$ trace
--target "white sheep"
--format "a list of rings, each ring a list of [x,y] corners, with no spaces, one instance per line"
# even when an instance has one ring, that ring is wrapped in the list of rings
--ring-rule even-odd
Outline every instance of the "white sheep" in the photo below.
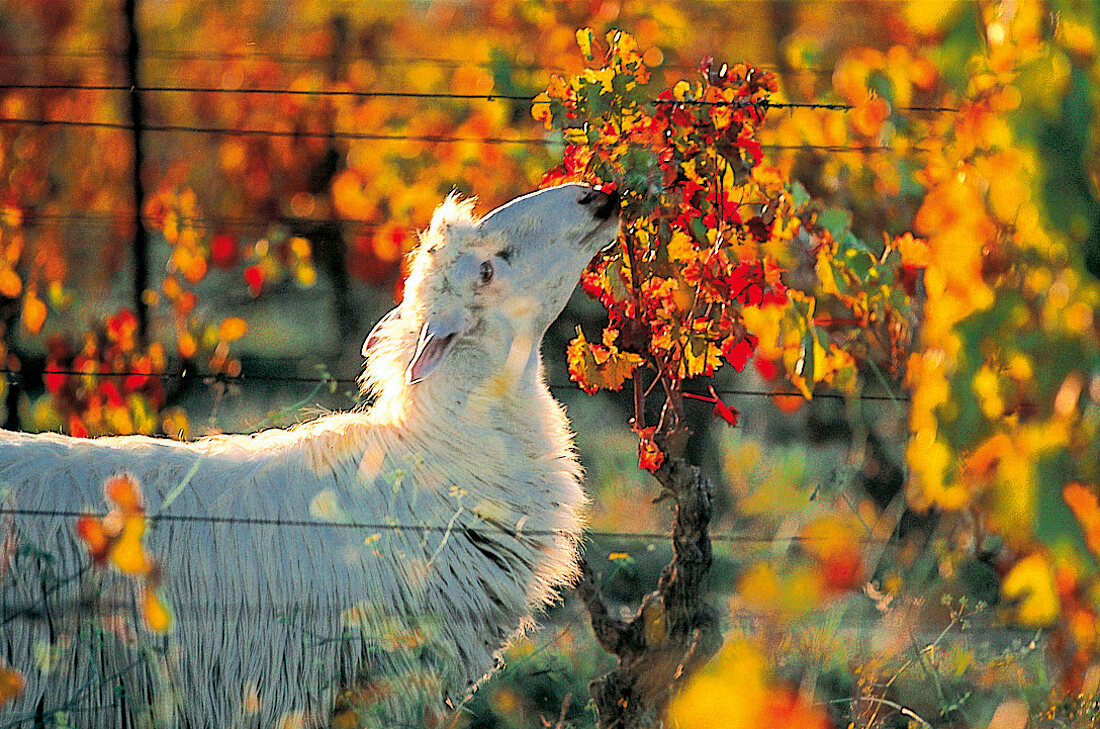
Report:
[[[361,381],[374,403],[362,411],[330,414],[286,430],[212,437],[189,443],[135,436],[81,440],[54,434],[0,433],[0,505],[19,513],[13,522],[19,548],[0,586],[0,656],[24,674],[27,688],[13,703],[0,707],[0,727],[28,727],[59,718],[74,727],[178,726],[199,729],[317,725],[326,722],[339,689],[359,686],[351,701],[365,726],[423,726],[428,714],[461,700],[495,667],[502,647],[532,624],[532,615],[577,577],[577,545],[585,501],[567,419],[544,382],[539,346],[547,328],[563,308],[586,262],[616,236],[618,200],[579,184],[568,184],[525,195],[477,220],[470,202],[451,197],[438,208],[413,257],[403,303],[378,323],[363,347],[367,362]],[[74,537],[74,518],[26,512],[104,512],[103,479],[123,471],[137,477],[154,520],[145,542],[163,569],[162,594],[175,613],[174,629],[166,636],[130,635],[120,625],[140,624],[132,580],[91,568],[86,549]]]

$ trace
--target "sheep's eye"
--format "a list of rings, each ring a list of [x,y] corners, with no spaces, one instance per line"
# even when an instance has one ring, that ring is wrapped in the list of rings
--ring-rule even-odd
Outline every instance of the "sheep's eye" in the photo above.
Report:
[[[493,267],[490,262],[485,261],[480,264],[478,276],[479,282],[482,286],[488,283],[492,280],[494,273]]]

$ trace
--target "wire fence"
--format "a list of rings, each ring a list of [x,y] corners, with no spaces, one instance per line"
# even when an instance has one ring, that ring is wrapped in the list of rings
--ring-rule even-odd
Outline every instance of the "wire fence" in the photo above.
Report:
[[[193,381],[214,383],[223,382],[245,383],[250,382],[299,383],[315,385],[333,384],[344,385],[359,385],[359,377],[339,376],[314,376],[212,373],[190,370],[157,373],[132,371],[96,372],[68,369],[48,368],[41,370],[32,370],[33,374],[44,376],[52,375],[80,377],[147,377],[165,380]],[[909,395],[864,393],[814,392],[813,399],[854,400],[872,402],[909,402]],[[767,391],[742,388],[727,388],[715,387],[714,392],[721,395],[778,398],[805,398],[804,394],[798,391],[778,390]],[[0,369],[0,374],[6,376],[9,382],[20,382],[25,375],[22,371],[5,367]],[[568,383],[551,383],[547,386],[553,390],[575,390],[578,386]],[[685,389],[684,394],[704,398],[710,393]]]
[[[532,103],[532,95],[517,94],[391,91],[372,91],[333,89],[230,88],[206,86],[164,85],[129,86],[120,84],[22,83],[0,83],[0,89],[29,90],[112,91],[130,93],[177,93],[279,95],[312,97],[410,99],[424,100],[505,101]],[[751,101],[738,100],[722,101],[667,99],[652,99],[653,104],[725,106],[755,106],[765,109],[851,111],[859,107],[849,103],[816,101],[810,102],[787,102],[767,100]],[[934,105],[911,105],[894,107],[895,111],[909,113],[958,113],[960,108]]]
[[[0,118],[0,125],[8,124],[24,126],[47,127],[51,126],[128,131],[196,133],[231,136],[244,136],[301,139],[317,139],[361,141],[386,141],[436,143],[473,143],[491,145],[553,146],[566,147],[567,141],[551,137],[512,137],[437,135],[421,135],[398,133],[374,133],[339,130],[328,131],[263,129],[169,124],[144,124],[139,128],[127,123],[48,119],[6,118]],[[769,151],[815,151],[839,154],[865,154],[884,153],[901,155],[937,151],[917,145],[900,148],[888,145],[823,145],[807,144],[759,144],[760,148]]]
[[[414,534],[477,532],[492,531],[505,533],[513,537],[561,537],[570,534],[564,530],[513,528],[481,521],[477,526],[449,524],[398,524],[383,522],[328,521],[312,519],[292,519],[180,514],[156,514],[148,517],[149,523],[193,523],[284,528],[327,529],[350,529],[368,532],[408,532]],[[781,537],[767,537],[746,532],[710,534],[711,541],[723,543],[787,544],[810,543],[835,539],[831,536],[817,537],[806,535],[792,535]],[[2,507],[0,515],[77,519],[84,516],[102,518],[108,515],[89,510],[29,509]],[[663,532],[640,532],[601,530],[585,530],[584,535],[589,538],[615,540],[667,541],[671,534]],[[859,539],[860,543],[881,544],[889,540],[867,536]]]
[[[355,52],[334,54],[297,54],[257,50],[247,51],[202,51],[191,49],[149,49],[142,52],[143,60],[162,61],[224,63],[234,61],[253,61],[289,66],[318,66],[331,67],[334,61],[341,64],[363,62],[378,66],[406,68],[417,66],[431,66],[453,70],[469,67],[493,68],[504,62],[510,70],[522,72],[551,73],[567,73],[566,69],[551,67],[544,64],[520,60],[513,56],[496,61],[464,59],[448,57],[380,55]],[[124,51],[108,48],[77,50],[62,50],[51,48],[6,49],[0,53],[0,57],[47,59],[97,59],[122,60],[127,57]],[[834,69],[804,65],[788,68],[775,64],[761,63],[753,66],[765,71],[800,73],[828,76],[834,74]],[[686,73],[699,73],[699,66],[685,63],[666,63],[650,66],[651,71],[674,71]]]

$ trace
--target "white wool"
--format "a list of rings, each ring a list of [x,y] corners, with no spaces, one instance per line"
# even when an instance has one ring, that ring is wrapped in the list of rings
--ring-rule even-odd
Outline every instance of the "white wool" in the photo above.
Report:
[[[440,207],[414,256],[404,302],[368,339],[364,386],[375,398],[368,410],[325,416],[287,430],[206,438],[189,444],[138,436],[89,440],[0,432],[0,501],[17,510],[104,512],[103,480],[124,471],[138,478],[149,514],[220,520],[156,520],[144,540],[163,570],[162,594],[174,613],[174,629],[165,637],[143,631],[133,580],[91,569],[85,548],[75,539],[72,516],[17,515],[14,522],[20,552],[0,579],[0,655],[25,675],[25,693],[0,711],[0,726],[31,727],[38,712],[64,711],[72,725],[102,728],[142,725],[146,720],[193,729],[274,725],[292,715],[311,725],[325,723],[339,689],[363,686],[357,706],[365,726],[422,725],[424,715],[460,701],[495,667],[501,650],[577,575],[576,551],[585,500],[567,419],[545,385],[538,348],[544,331],[561,310],[585,262],[614,236],[616,220],[602,220],[582,185],[566,185],[525,196],[477,221],[470,203],[451,198]],[[453,336],[441,359],[422,358],[423,381],[413,382],[411,363],[426,332]]]

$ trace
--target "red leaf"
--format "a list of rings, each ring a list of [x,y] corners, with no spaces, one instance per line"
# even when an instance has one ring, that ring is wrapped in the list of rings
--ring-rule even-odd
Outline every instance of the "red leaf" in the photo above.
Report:
[[[712,385],[709,388],[710,393],[714,398],[715,407],[713,412],[714,416],[723,419],[732,427],[736,427],[739,416],[739,410],[726,405],[722,399],[717,394]]]
[[[99,392],[107,399],[110,404],[115,407],[121,407],[125,404],[114,382],[106,381],[101,383],[98,388]]]
[[[49,393],[56,395],[62,388],[67,380],[67,375],[47,372],[43,376],[44,383]],[[48,360],[46,370],[64,369],[59,363]]]
[[[74,437],[81,438],[85,438],[89,437],[89,432],[83,422],[76,413],[70,415],[69,420],[69,434]]]
[[[752,361],[756,369],[763,378],[770,380],[775,378],[778,374],[778,370],[776,362],[758,357]]]
[[[259,296],[262,291],[265,276],[262,268],[258,265],[252,265],[247,268],[244,273],[244,277],[249,287],[251,293],[253,297]]]
[[[653,434],[656,428],[653,426],[647,428],[635,431],[639,437],[639,444],[638,448],[639,456],[639,467],[654,473],[661,465],[664,459],[664,454],[656,444],[653,439]]]
[[[235,237],[230,234],[222,232],[216,234],[211,237],[210,246],[210,253],[211,261],[215,266],[225,269],[234,267],[238,260],[238,246]]]
[[[101,565],[105,562],[109,549],[111,541],[100,520],[91,516],[85,515],[78,518],[75,528],[77,535],[87,546],[90,554],[96,564]]]

